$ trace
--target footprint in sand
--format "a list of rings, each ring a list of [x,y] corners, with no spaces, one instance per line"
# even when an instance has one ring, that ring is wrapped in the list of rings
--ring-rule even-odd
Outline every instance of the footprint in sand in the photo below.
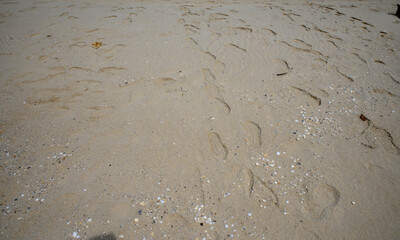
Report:
[[[296,229],[296,234],[299,240],[300,239],[315,240],[319,240],[322,238],[319,235],[312,231],[301,227]]]
[[[279,207],[279,203],[278,198],[274,191],[265,184],[258,176],[254,175],[250,169],[246,168],[241,170],[238,174],[239,181],[243,189],[243,193],[246,199],[250,199],[257,202],[262,205],[267,206],[272,206]]]
[[[234,49],[235,49],[239,50],[243,52],[247,52],[247,50],[246,49],[239,46],[235,44],[231,43],[227,44],[226,45],[226,46],[231,47]]]
[[[209,51],[206,52],[206,51],[201,50],[201,52],[203,52],[207,57],[213,61],[214,69],[216,69],[216,71],[218,71],[221,75],[224,71],[226,66],[223,62],[218,60],[216,56]]]
[[[243,126],[243,127],[247,135],[246,138],[246,140],[249,146],[256,148],[258,148],[260,147],[262,143],[261,138],[261,133],[262,133],[261,129],[258,124],[252,121],[247,121],[241,125]]]
[[[133,205],[129,202],[119,202],[121,203],[116,203],[110,206],[109,209],[109,214],[110,220],[115,221],[113,222],[118,222],[122,223],[127,221],[137,215],[137,213],[138,209],[131,206]]]
[[[239,178],[241,182],[241,183],[245,197],[250,198],[253,191],[254,181],[254,176],[251,170],[249,169],[242,169],[239,174]]]
[[[127,70],[126,68],[114,67],[105,67],[100,69],[99,69],[98,73],[102,73],[112,75],[114,75]]]
[[[290,70],[290,68],[288,64],[285,60],[277,58],[278,59],[274,59],[272,63],[273,69],[273,74],[277,76],[282,76],[287,74]]]
[[[323,218],[327,215],[330,210],[336,206],[340,198],[340,192],[334,187],[330,185],[326,184],[320,184],[308,190],[305,196],[303,209],[302,210],[305,215],[310,218],[315,220],[319,220]]]
[[[218,104],[219,111],[222,112],[227,115],[228,114],[231,112],[231,108],[230,107],[225,101],[222,97],[215,97],[214,99]]]
[[[197,239],[198,236],[201,236],[204,231],[202,226],[206,223],[201,222],[201,224],[191,221],[186,217],[182,214],[176,213],[165,214],[163,221],[160,221],[159,228],[161,232],[168,236],[171,236],[172,239]],[[215,230],[209,230],[207,234],[208,238],[214,240],[221,239]],[[199,221],[202,221],[203,218],[199,218]]]
[[[231,108],[230,107],[226,102],[220,92],[219,89],[215,83],[215,77],[211,72],[209,69],[203,69],[202,71],[202,75],[205,82],[205,84],[206,90],[211,100],[217,103],[217,108],[218,106],[219,111],[225,114],[229,114],[231,112]]]
[[[181,82],[175,79],[167,77],[163,78],[158,78],[154,80],[154,83],[159,86],[165,89],[167,91],[165,92],[170,92],[177,91],[181,85]]]
[[[205,82],[214,83],[216,79],[215,77],[210,70],[210,69],[207,68],[202,70],[202,75]]]
[[[298,92],[302,94],[303,95],[299,95],[299,98],[305,100],[307,105],[321,106],[322,102],[321,98],[315,95],[304,89],[297,87],[292,86],[292,88],[296,90]],[[309,99],[313,101],[309,101],[306,99]]]
[[[363,133],[364,138],[362,144],[364,146],[373,149],[378,149],[380,148],[387,152],[392,153],[390,154],[400,155],[400,149],[396,144],[391,134],[386,130],[382,128],[378,127],[374,125],[372,125],[366,129]]]
[[[192,230],[194,230],[191,228],[192,223],[179,213],[171,213],[166,216],[164,222],[165,222],[165,226],[173,226],[177,228]]]
[[[211,149],[218,159],[222,160],[226,160],[227,159],[228,151],[227,147],[223,144],[218,133],[212,132],[208,134],[208,140],[210,144]]]

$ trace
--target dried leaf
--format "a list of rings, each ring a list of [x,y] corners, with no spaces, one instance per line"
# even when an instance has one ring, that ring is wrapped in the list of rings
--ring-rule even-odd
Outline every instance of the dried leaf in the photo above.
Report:
[[[370,120],[362,114],[361,113],[360,118],[362,121],[365,121]]]
[[[97,49],[101,47],[103,44],[102,42],[96,42],[98,41],[95,42],[91,44],[93,48]]]

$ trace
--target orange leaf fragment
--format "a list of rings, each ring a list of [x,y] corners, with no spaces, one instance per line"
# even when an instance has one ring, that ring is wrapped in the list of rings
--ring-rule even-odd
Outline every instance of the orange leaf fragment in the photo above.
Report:
[[[102,42],[96,42],[98,41],[95,42],[91,44],[93,48],[97,49],[101,47],[103,44]]]
[[[360,118],[362,121],[365,121],[370,120],[362,114],[361,113]]]

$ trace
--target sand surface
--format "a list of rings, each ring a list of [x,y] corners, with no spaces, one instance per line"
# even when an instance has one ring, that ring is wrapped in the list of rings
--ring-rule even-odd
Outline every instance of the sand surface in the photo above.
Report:
[[[112,0],[64,1],[0,1],[0,239],[98,239],[102,235],[112,239],[400,239],[400,19],[393,15],[396,1],[121,1]]]

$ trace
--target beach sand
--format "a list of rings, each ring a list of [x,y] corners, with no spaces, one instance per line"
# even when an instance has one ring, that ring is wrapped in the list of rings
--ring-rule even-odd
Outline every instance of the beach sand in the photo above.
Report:
[[[0,239],[102,239],[196,239],[400,239],[400,19],[393,15],[396,11],[396,1],[124,1],[109,0],[66,1],[0,1],[0,190],[1,198]]]

